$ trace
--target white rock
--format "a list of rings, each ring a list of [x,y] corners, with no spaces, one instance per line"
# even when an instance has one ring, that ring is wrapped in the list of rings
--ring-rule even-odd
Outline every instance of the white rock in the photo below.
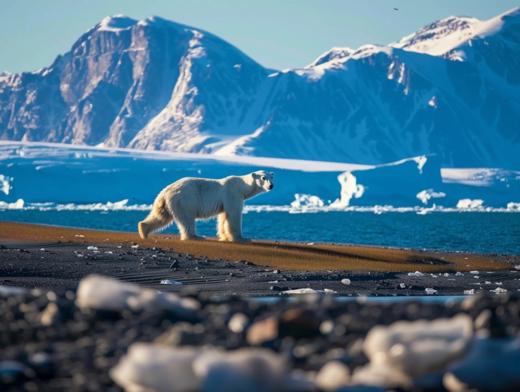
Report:
[[[97,251],[98,249],[98,247],[96,246],[87,246],[87,250],[92,251]]]
[[[245,348],[230,352],[210,351],[204,352],[194,361],[193,366],[194,371],[201,381],[201,390],[207,392],[230,391],[264,392],[275,392],[280,390],[285,378],[286,366],[282,357],[267,349]]]
[[[466,357],[452,366],[444,377],[444,386],[451,392],[460,392],[474,390],[497,391],[516,391],[520,390],[520,340],[518,337],[513,339],[507,338],[498,339],[478,338],[473,345],[470,351]]]
[[[351,379],[353,384],[368,386],[377,386],[386,388],[405,387],[410,387],[412,382],[411,378],[406,374],[400,370],[399,370],[385,366],[375,365],[372,362],[362,367],[356,368]]]
[[[370,365],[377,367],[394,369],[412,377],[419,376],[445,368],[450,363],[464,355],[472,339],[473,334],[471,317],[462,314],[450,319],[439,319],[432,321],[397,322],[389,326],[376,326],[371,329],[364,342],[364,350],[370,360]]]
[[[83,309],[95,309],[119,311],[128,308],[135,310],[148,309],[165,309],[182,313],[190,313],[194,311],[198,308],[198,302],[192,299],[186,298],[181,298],[177,295],[173,293],[165,293],[150,289],[142,288],[137,285],[123,282],[110,278],[98,275],[90,275],[80,281],[78,288],[76,302],[77,306]]]
[[[341,280],[341,284],[345,285],[349,285],[351,284],[351,280],[347,278],[345,278]]]
[[[110,372],[111,378],[128,392],[142,392],[146,391],[163,392],[182,392],[200,390],[200,381],[193,369],[193,362],[198,355],[199,350],[194,348],[173,348],[141,343],[136,343],[131,346],[128,352]]]
[[[470,270],[470,274],[474,274],[478,275],[479,273],[480,272],[476,270],[472,270],[471,272]]]
[[[348,385],[350,378],[350,372],[347,366],[339,361],[330,361],[323,366],[320,370],[316,376],[315,381],[315,386],[321,390],[328,391],[333,391],[341,387]]]
[[[302,294],[317,294],[321,293],[328,294],[335,294],[336,292],[335,290],[329,289],[317,290],[310,288],[301,288],[297,289],[292,289],[283,291],[282,293],[287,294],[295,295]]]
[[[161,286],[162,285],[182,285],[182,282],[177,281],[172,279],[164,279],[160,281]]]
[[[438,290],[431,288],[425,288],[425,291],[427,295],[435,295],[433,294],[437,293]]]
[[[14,296],[23,295],[28,291],[24,288],[17,287],[13,286],[10,286],[0,285],[0,296]]]
[[[458,271],[455,273],[455,276],[464,276],[464,274],[462,272]]]
[[[406,287],[405,283],[400,283],[399,286],[401,289],[405,289]]]
[[[243,332],[249,320],[247,316],[243,313],[235,313],[230,319],[228,323],[228,327],[231,331],[235,333],[239,333]]]
[[[408,276],[415,276],[417,277],[424,276],[424,273],[423,273],[419,271],[414,271],[416,272],[410,272],[409,271]]]

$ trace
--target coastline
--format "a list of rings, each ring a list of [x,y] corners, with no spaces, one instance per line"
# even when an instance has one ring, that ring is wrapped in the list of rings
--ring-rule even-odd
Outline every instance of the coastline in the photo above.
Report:
[[[258,241],[243,244],[225,243],[210,239],[182,242],[172,235],[156,235],[144,241],[139,239],[136,233],[102,231],[6,222],[0,222],[0,285],[44,288],[56,290],[74,289],[81,278],[93,272],[167,291],[179,291],[191,289],[209,293],[231,293],[251,295],[279,295],[289,290],[308,289],[320,291],[327,290],[342,295],[426,295],[426,289],[433,289],[435,295],[462,295],[469,290],[489,292],[493,290],[515,292],[520,289],[520,273],[514,266],[520,264],[520,256],[483,255],[463,253],[429,252],[415,250],[348,245],[290,243],[286,242]],[[171,284],[160,284],[165,280],[170,280]]]

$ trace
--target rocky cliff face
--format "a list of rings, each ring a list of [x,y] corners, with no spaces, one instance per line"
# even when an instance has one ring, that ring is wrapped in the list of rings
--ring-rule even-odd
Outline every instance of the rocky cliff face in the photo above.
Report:
[[[239,154],[366,163],[378,163],[415,155],[436,153],[444,166],[487,166],[520,168],[520,129],[520,13],[517,9],[487,21],[452,17],[434,23],[388,46],[367,45],[357,49],[333,48],[304,68],[279,71],[266,69],[230,44],[207,32],[155,17],[139,21],[120,16],[106,18],[82,36],[67,53],[57,58],[52,65],[34,73],[0,74],[0,139],[43,141],[220,154]]]

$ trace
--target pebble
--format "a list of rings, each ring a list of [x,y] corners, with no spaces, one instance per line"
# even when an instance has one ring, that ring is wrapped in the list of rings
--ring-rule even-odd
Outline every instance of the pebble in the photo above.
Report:
[[[349,285],[351,284],[351,280],[347,278],[345,278],[341,280],[341,284],[345,285]]]

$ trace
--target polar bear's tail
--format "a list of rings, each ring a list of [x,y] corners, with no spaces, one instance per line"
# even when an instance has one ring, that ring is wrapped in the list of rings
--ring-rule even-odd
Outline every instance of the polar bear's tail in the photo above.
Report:
[[[165,197],[159,196],[155,201],[149,214],[144,220],[138,223],[138,231],[139,235],[142,239],[146,239],[150,233],[155,231],[166,226],[172,222],[173,218],[166,206],[164,198]]]

